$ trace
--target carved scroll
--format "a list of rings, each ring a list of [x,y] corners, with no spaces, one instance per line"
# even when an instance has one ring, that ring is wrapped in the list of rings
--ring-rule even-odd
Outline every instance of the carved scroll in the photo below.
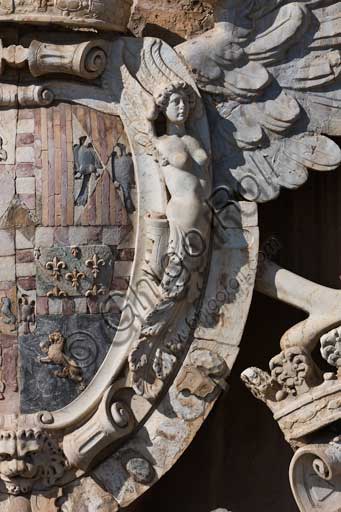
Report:
[[[0,107],[15,107],[19,105],[24,107],[49,106],[54,100],[54,94],[50,89],[42,85],[21,86],[17,86],[6,84],[2,84],[0,87]]]
[[[107,392],[103,398],[96,414],[82,427],[64,438],[63,447],[68,460],[73,466],[87,470],[96,456],[115,442],[131,433],[135,425],[135,420],[128,406],[121,402],[116,400],[114,396],[116,389],[111,387]]]
[[[52,73],[67,74],[81,77],[88,80],[92,80],[97,78],[104,72],[107,62],[107,54],[106,56],[107,42],[100,40],[94,40],[79,44],[69,45],[60,45],[44,43],[34,40],[27,49],[22,46],[16,46],[4,47],[0,43],[0,74],[4,74],[6,65],[13,68],[23,68],[27,62],[29,70],[33,77],[38,77]]]

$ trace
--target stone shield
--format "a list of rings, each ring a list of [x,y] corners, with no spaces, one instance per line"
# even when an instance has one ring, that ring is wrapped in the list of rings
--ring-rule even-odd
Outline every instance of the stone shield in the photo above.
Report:
[[[109,42],[84,34],[61,39],[60,34],[39,35],[41,42],[28,35],[24,46],[17,47],[15,54],[27,68],[2,90],[0,118],[1,166],[0,236],[1,362],[0,379],[0,491],[21,496],[35,509],[35,501],[63,487],[72,504],[78,492],[73,492],[72,482],[78,481],[82,500],[93,493],[113,510],[131,503],[174,464],[193,438],[215,402],[234,363],[251,299],[257,263],[258,234],[256,205],[243,202],[216,207],[212,184],[210,138],[203,103],[193,78],[174,51],[157,39],[117,38]],[[182,134],[172,135],[179,118],[182,122]],[[10,50],[5,51],[10,66],[16,66]]]
[[[2,399],[0,407],[7,411],[27,413],[60,408],[75,398],[91,379],[101,364],[114,336],[119,317],[119,309],[110,299],[111,292],[126,289],[134,253],[133,243],[129,240],[134,214],[134,174],[132,156],[122,123],[118,117],[106,115],[89,108],[60,103],[50,108],[25,109],[6,111],[6,131],[2,137],[8,154],[2,156],[2,171],[0,289],[1,301]],[[59,354],[51,358],[48,354],[56,346],[48,339],[55,333],[60,333],[64,344]],[[18,353],[22,363],[17,368]]]

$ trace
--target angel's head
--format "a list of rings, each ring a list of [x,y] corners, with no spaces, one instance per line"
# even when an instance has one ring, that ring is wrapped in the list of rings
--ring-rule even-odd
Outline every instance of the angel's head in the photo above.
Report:
[[[160,111],[162,111],[170,122],[176,124],[182,124],[186,122],[191,111],[195,106],[196,97],[193,88],[184,82],[174,82],[156,91],[154,97],[156,104]]]

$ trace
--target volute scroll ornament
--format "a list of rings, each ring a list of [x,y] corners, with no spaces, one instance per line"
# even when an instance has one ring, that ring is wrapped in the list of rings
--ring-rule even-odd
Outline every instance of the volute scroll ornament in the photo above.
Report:
[[[283,334],[278,355],[271,359],[268,372],[252,366],[241,376],[249,389],[271,409],[288,442],[296,452],[291,469],[292,487],[302,512],[307,512],[308,498],[324,512],[341,491],[340,440],[336,429],[341,416],[340,291],[320,286],[264,260],[256,280],[259,251],[257,204],[275,198],[282,188],[295,189],[306,181],[309,169],[322,172],[336,169],[341,161],[341,150],[328,136],[341,135],[339,121],[340,40],[333,2],[241,2],[216,2],[215,28],[172,49],[158,38],[120,37],[126,30],[133,1],[129,0],[0,1],[0,22],[41,26],[18,40],[6,28],[0,48],[0,139],[1,143],[0,232],[0,296],[1,308],[0,365],[0,491],[10,506],[35,511],[35,500],[64,498],[62,511],[78,506],[91,510],[93,493],[98,505],[115,511],[130,505],[173,466],[195,436],[220,394],[228,389],[227,380],[237,356],[254,289],[306,312],[306,319]],[[321,343],[321,354],[333,369],[323,372],[315,360],[317,344]]]
[[[209,202],[212,182],[211,155],[207,121],[200,93],[188,70],[176,53],[159,39],[105,38],[105,42],[93,36],[74,33],[62,43],[55,36],[25,38],[23,45],[2,46],[2,73],[5,78],[18,70],[31,85],[8,84],[12,97],[5,108],[14,109],[13,128],[19,131],[12,160],[20,172],[34,174],[15,180],[16,199],[9,202],[1,217],[6,244],[13,244],[15,258],[12,312],[16,322],[5,325],[9,336],[2,348],[5,363],[10,350],[19,352],[20,388],[16,390],[3,370],[4,405],[0,411],[0,425],[5,434],[21,443],[20,431],[39,432],[47,443],[34,447],[39,462],[50,444],[59,452],[50,459],[55,463],[53,489],[61,493],[73,483],[80,488],[90,479],[111,493],[109,502],[132,501],[167,471],[173,460],[161,464],[147,446],[141,446],[140,433],[157,411],[156,404],[170,393],[178,422],[185,417],[202,419],[225,385],[225,380],[237,352],[220,354],[213,338],[207,351],[200,344],[198,331],[202,303],[215,293],[218,277],[209,271],[212,246],[212,216]],[[20,466],[20,481],[12,490],[16,497],[11,504],[30,508],[38,491],[51,492],[45,474],[51,470],[45,461],[37,468],[29,465],[13,443],[0,476],[0,491],[10,477],[10,471]],[[20,98],[24,87],[34,95],[51,75],[48,85],[54,95],[46,104]],[[252,218],[250,250],[254,257],[258,243],[256,218]],[[223,267],[228,243],[219,243],[213,253]],[[10,294],[1,281],[1,271],[11,272],[11,266],[0,258],[0,293]],[[119,465],[113,472],[106,472],[100,464]],[[185,435],[188,443],[199,428],[199,424]],[[121,481],[129,487],[120,491],[112,486]],[[45,105],[40,109],[31,109],[31,104]],[[237,227],[238,235],[242,239],[242,226]],[[185,372],[174,383],[183,366]],[[13,407],[13,414],[6,413],[7,407]],[[118,475],[114,483],[109,475]],[[208,282],[212,290],[206,294]]]
[[[27,64],[29,71],[34,78],[53,73],[59,73],[73,75],[89,80],[93,80],[97,78],[104,72],[107,62],[107,56],[106,51],[108,46],[106,42],[102,40],[93,40],[78,44],[71,45],[43,43],[34,39],[28,47],[13,45],[8,47],[4,47],[0,39],[0,75],[5,74],[6,65],[13,68],[22,69]]]

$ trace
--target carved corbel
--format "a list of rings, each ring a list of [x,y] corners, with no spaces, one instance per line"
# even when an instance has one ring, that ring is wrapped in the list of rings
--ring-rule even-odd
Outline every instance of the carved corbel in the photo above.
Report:
[[[8,84],[2,84],[0,87],[0,107],[14,107],[21,106],[26,107],[49,106],[54,100],[54,94],[50,89],[42,85],[19,86]]]
[[[70,464],[85,471],[87,470],[96,456],[106,448],[115,442],[129,435],[135,426],[135,421],[132,413],[128,406],[121,401],[115,400],[116,387],[112,387],[106,392],[96,413],[91,419],[80,428],[64,438],[63,447],[64,452]]]
[[[57,45],[42,43],[38,41],[33,41],[27,51],[27,58],[29,69],[32,75],[36,77],[52,73],[63,73],[77,76],[89,80],[98,78],[104,72],[107,62],[107,56],[106,51],[107,45],[104,41],[98,40],[94,40],[83,43],[74,45]]]

